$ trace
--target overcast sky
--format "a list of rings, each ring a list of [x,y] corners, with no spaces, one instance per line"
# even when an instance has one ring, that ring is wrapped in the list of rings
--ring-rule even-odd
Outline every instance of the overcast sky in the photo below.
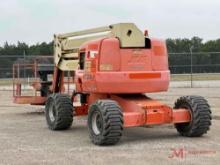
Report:
[[[141,30],[148,29],[150,36],[161,38],[170,38],[185,37],[190,38],[193,36],[198,36],[203,38],[206,40],[220,38],[220,0],[1,0],[0,5],[0,46],[6,41],[10,43],[15,43],[19,40],[31,44],[44,41],[52,41],[54,33],[67,32],[106,25],[113,23],[124,22],[134,22]]]

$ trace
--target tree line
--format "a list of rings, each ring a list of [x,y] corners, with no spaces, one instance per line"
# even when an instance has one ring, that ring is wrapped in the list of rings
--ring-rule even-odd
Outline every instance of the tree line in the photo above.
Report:
[[[196,37],[194,37],[190,39],[184,38],[180,38],[174,39],[168,38],[166,41],[167,46],[169,54],[170,53],[189,53],[191,47],[193,46],[193,52],[220,52],[220,39],[206,41],[204,42],[202,38]],[[47,42],[45,42],[29,45],[24,42],[22,42],[18,41],[17,44],[10,44],[7,42],[4,43],[3,46],[0,46],[0,55],[23,55],[24,53],[27,55],[49,55],[53,53],[53,42],[45,43]]]
[[[24,42],[22,42],[18,41],[17,44],[10,44],[7,42],[5,42],[3,46],[0,47],[0,56],[3,55],[9,55],[7,56],[14,55],[19,55],[23,56],[24,54],[29,55],[51,55],[53,52],[53,42],[46,43],[46,42],[39,43],[31,45],[29,45]]]
[[[194,72],[220,72],[220,53],[209,53],[212,52],[220,52],[220,39],[205,41],[201,38],[197,37],[190,38],[192,39],[185,38],[167,39],[166,42],[169,55],[169,61],[170,69],[172,73],[189,73],[190,71],[191,58],[193,60],[193,68]],[[6,41],[0,48],[0,59],[1,59],[0,68],[1,71],[4,68],[11,68],[13,63],[17,60],[17,56],[12,58],[12,55],[17,55],[21,58],[25,56],[46,55],[53,55],[53,42],[46,43],[45,42],[29,45],[24,42],[17,42],[17,44],[10,44]],[[190,49],[192,52],[193,56],[191,57]],[[1,58],[2,57],[4,54],[4,58]]]
[[[220,52],[220,39],[206,41],[204,42],[202,38],[196,37],[194,37],[190,39],[185,38],[183,39],[167,39],[166,41],[169,54],[169,62],[171,73],[190,73],[191,71],[191,60],[192,62],[193,67],[193,72],[196,73],[213,73],[220,72]],[[179,54],[174,54],[177,53]]]

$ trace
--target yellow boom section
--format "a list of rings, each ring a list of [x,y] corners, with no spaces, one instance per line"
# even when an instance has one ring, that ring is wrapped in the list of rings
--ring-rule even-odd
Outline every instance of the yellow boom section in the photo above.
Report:
[[[145,37],[143,33],[137,28],[135,24],[131,23],[117,23],[119,24],[115,24],[107,26],[80,31],[61,34],[54,35],[54,61],[57,67],[62,70],[66,71],[70,70],[68,71],[76,70],[78,66],[78,51],[80,46],[87,41],[105,37],[114,37],[118,38],[120,42],[120,46],[123,48],[130,47],[144,47],[145,45]]]

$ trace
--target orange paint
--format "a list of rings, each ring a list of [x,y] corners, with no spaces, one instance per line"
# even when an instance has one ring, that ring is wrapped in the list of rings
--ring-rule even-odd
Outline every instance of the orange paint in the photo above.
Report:
[[[132,79],[148,79],[161,78],[161,73],[131,73],[130,75],[129,73],[129,78]]]
[[[135,126],[152,125],[164,124],[175,123],[179,123],[190,122],[191,117],[190,114],[189,110],[185,109],[173,109],[170,107],[158,101],[139,94],[140,95],[128,96],[125,95],[121,96],[111,95],[111,97],[110,98],[117,101],[121,107],[123,111],[124,121],[124,127],[131,127]]]
[[[149,39],[150,46],[137,48],[120,48],[120,42],[117,38],[111,37],[89,41],[82,45],[79,50],[79,56],[83,54],[87,54],[92,51],[95,51],[95,55],[91,59],[90,56],[85,56],[84,60],[80,63],[82,69],[78,69],[74,71],[73,81],[76,87],[76,93],[83,93],[88,94],[87,103],[74,107],[75,109],[74,115],[87,115],[88,113],[89,106],[99,99],[111,99],[116,101],[121,107],[123,113],[124,127],[128,127],[148,125],[152,125],[172,123],[181,123],[190,122],[191,117],[188,109],[175,109],[175,110],[159,101],[152,99],[141,94],[142,93],[167,91],[170,79],[170,72],[168,66],[168,59],[166,45],[163,41],[156,39]],[[64,91],[64,72],[55,66],[53,77],[52,92],[56,93]],[[31,97],[22,97],[14,97],[16,103],[21,103],[44,104],[46,100],[46,97],[41,97],[37,96]],[[38,83],[34,84],[36,89],[41,89]],[[85,64],[84,69],[82,64]]]

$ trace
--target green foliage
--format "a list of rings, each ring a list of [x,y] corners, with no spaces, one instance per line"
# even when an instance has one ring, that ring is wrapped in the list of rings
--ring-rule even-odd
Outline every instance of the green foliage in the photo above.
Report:
[[[29,47],[29,54],[32,55],[52,55],[53,53],[53,43],[51,42],[49,43],[43,42],[40,44],[33,45]]]
[[[22,57],[24,54],[29,55],[52,55],[53,53],[53,42],[48,43],[44,42],[35,44],[30,46],[23,42],[19,42],[15,45],[16,44],[8,44],[8,42],[4,42],[6,43],[2,46],[4,47],[0,47],[0,56],[3,55],[20,55]]]
[[[191,49],[193,54],[192,58],[193,64],[193,72],[220,72],[220,53],[210,53],[213,52],[220,52],[220,39],[203,42],[203,39],[202,39],[198,37],[194,37],[190,39],[183,38],[185,39],[167,39],[166,41],[169,54],[169,61],[170,69],[172,73],[189,73],[190,71],[191,59],[190,47]],[[174,54],[176,53],[181,53],[179,54]]]
[[[198,37],[194,37],[190,39],[185,38],[181,39],[182,38],[172,39],[167,39],[166,41],[169,54],[170,53],[188,53],[190,51],[190,47],[194,46],[193,47],[193,51],[196,52],[202,51],[204,46],[206,45],[206,43],[202,43],[203,39],[202,39]],[[210,51],[214,51],[212,50],[207,50]],[[218,46],[220,47],[220,43]]]

